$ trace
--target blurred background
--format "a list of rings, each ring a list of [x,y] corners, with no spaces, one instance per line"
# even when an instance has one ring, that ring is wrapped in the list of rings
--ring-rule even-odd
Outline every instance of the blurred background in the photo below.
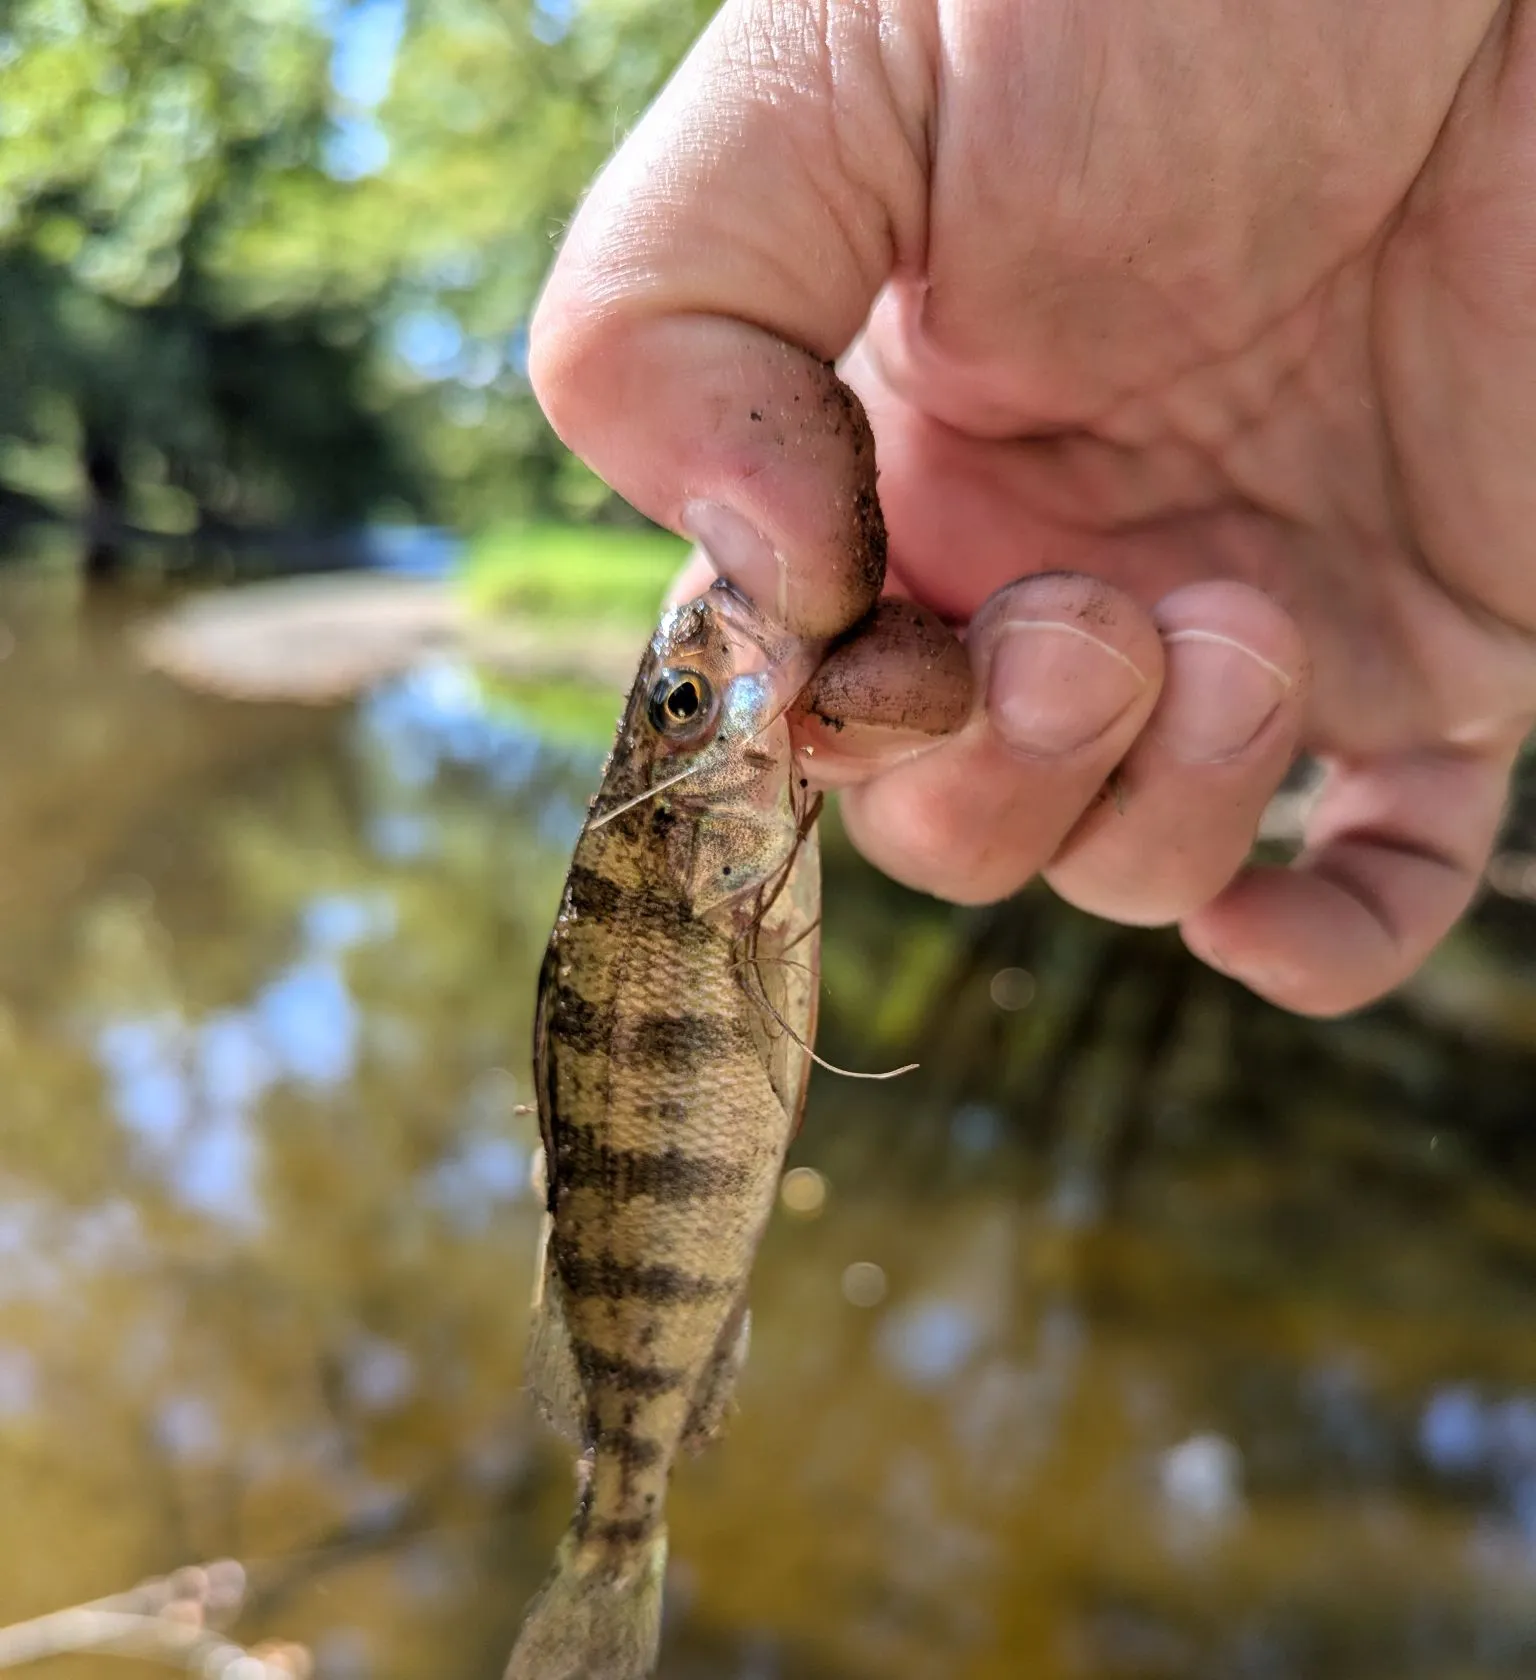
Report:
[[[681,548],[621,507],[550,438],[525,383],[526,316],[579,190],[695,33],[706,8],[670,0],[11,0],[0,16],[0,1629],[225,1554],[249,1571],[237,1638],[303,1640],[326,1680],[496,1675],[570,1508],[569,1460],[535,1423],[519,1384],[536,1225],[527,1101],[534,980],[566,865],[638,648]],[[908,1079],[871,1086],[820,1073],[755,1279],[756,1341],[729,1438],[676,1478],[665,1676],[776,1680],[1415,1680],[1486,1680],[1536,1671],[1536,795],[1518,798],[1482,904],[1424,975],[1383,1006],[1332,1026],[1289,1020],[1187,960],[1175,938],[1097,925],[1038,893],[980,912],[913,897],[862,866],[828,822],[823,1052],[858,1069],[920,1061]],[[1270,844],[1294,835],[1295,802],[1275,811]]]
[[[10,0],[0,25],[0,337],[8,356],[0,403],[0,516],[9,523],[60,510],[91,521],[97,537],[194,535],[205,552],[253,531],[289,542],[369,521],[446,523],[475,534],[499,519],[617,513],[603,488],[560,451],[539,418],[525,379],[526,323],[536,288],[582,186],[681,54],[709,9],[677,0],[504,0],[234,0],[208,7],[183,0]]]

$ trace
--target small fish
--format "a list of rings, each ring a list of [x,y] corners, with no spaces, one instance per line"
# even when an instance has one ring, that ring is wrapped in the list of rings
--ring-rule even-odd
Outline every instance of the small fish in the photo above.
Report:
[[[547,1419],[580,1445],[577,1509],[549,1580],[530,1608],[506,1680],[641,1680],[653,1672],[659,1646],[668,1477],[680,1448],[701,1449],[721,1426],[748,1343],[747,1280],[802,1107],[816,1019],[820,893],[816,825],[820,802],[796,771],[787,713],[818,665],[824,645],[786,635],[726,582],[664,617],[644,659],[577,848],[540,980],[534,1056],[549,1208],[529,1356],[530,1382]]]

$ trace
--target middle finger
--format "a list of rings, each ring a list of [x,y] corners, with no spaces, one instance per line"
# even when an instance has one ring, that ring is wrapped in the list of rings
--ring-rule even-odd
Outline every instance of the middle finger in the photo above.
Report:
[[[907,884],[958,902],[983,903],[1010,894],[1045,866],[1144,726],[1159,696],[1164,660],[1158,631],[1150,615],[1128,596],[1097,580],[1069,574],[1043,574],[1009,585],[991,598],[973,619],[966,641],[976,682],[977,708],[961,732],[848,789],[843,800],[844,820],[855,843],[878,867]],[[870,764],[840,755],[835,734],[816,744],[811,762],[822,785],[844,785],[869,773]]]

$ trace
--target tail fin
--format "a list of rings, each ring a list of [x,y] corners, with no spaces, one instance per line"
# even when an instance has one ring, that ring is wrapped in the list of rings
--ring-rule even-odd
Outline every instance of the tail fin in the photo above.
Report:
[[[665,1531],[658,1531],[621,1572],[606,1560],[584,1563],[569,1536],[561,1545],[553,1574],[532,1602],[503,1680],[650,1680],[658,1657],[666,1550]]]

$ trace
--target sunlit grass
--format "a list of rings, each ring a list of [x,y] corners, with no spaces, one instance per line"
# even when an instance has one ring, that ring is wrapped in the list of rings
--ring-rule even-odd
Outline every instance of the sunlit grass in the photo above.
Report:
[[[566,747],[585,748],[599,754],[611,744],[624,699],[622,694],[590,684],[558,679],[529,682],[503,676],[482,676],[481,691],[487,710],[493,715],[510,716],[535,731],[543,741]]]
[[[469,541],[464,566],[464,587],[474,608],[488,612],[511,612],[558,621],[587,619],[645,629],[654,624],[666,589],[688,553],[683,541],[661,530],[563,526],[551,524],[497,525]]]

